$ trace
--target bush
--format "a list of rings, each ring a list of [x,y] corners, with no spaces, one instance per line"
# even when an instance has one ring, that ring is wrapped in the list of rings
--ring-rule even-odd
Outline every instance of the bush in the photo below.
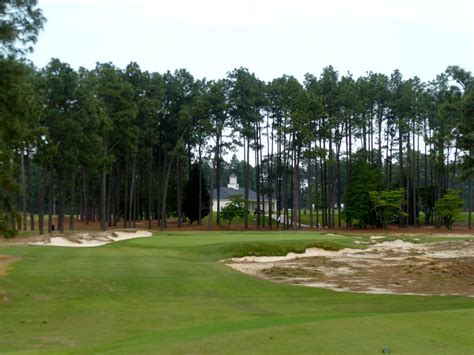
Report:
[[[183,211],[184,215],[188,218],[191,224],[195,221],[199,220],[199,164],[193,164],[191,168],[189,179],[185,187],[183,205]],[[203,174],[201,174],[201,218],[205,217],[209,214],[210,210],[210,198],[209,194]]]
[[[220,216],[223,220],[228,220],[228,227],[232,220],[237,217],[244,218],[246,213],[245,206],[245,201],[241,195],[230,196],[231,202],[222,209]]]
[[[344,216],[349,224],[362,228],[371,225],[376,225],[377,221],[377,217],[375,211],[373,202],[371,201],[369,191],[380,191],[385,188],[384,177],[378,168],[368,163],[363,158],[358,158],[354,163],[353,167],[352,180],[348,186],[344,199],[345,208],[344,211]]]
[[[398,190],[386,190],[379,192],[373,191],[369,192],[370,198],[374,204],[376,213],[378,219],[382,224],[383,228],[386,229],[389,223],[394,221],[397,218],[402,215],[406,215],[406,213],[401,211],[402,205],[405,201],[404,199],[405,189],[400,189]]]
[[[0,214],[0,235],[1,235],[5,238],[9,239],[15,237],[17,233],[16,230],[11,228],[10,225],[10,220],[6,214]]]
[[[460,197],[460,190],[448,189],[447,193],[443,196],[436,202],[435,209],[437,213],[442,219],[444,224],[449,230],[452,226],[456,219],[462,212],[463,201]]]

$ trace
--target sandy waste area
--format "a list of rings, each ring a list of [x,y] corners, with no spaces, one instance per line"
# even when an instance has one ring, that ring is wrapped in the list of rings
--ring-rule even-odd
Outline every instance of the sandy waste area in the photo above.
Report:
[[[47,237],[43,240],[29,243],[29,245],[54,246],[65,247],[96,247],[115,242],[138,238],[151,237],[152,233],[148,231],[136,230],[132,230],[130,231],[111,231],[103,232],[81,233],[70,235],[63,235]]]
[[[374,236],[366,249],[343,249],[335,252],[317,248],[309,248],[302,254],[289,253],[285,256],[274,256],[233,258],[223,261],[232,268],[247,274],[273,281],[305,286],[329,289],[344,292],[355,292],[377,294],[443,295],[456,295],[474,297],[474,240],[462,240],[422,244],[399,240],[389,241],[382,241],[383,237]]]

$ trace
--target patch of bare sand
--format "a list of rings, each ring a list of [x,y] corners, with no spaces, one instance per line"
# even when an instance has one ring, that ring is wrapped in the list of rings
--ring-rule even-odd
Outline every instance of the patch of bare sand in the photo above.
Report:
[[[29,243],[29,245],[54,246],[65,247],[96,247],[115,242],[138,238],[151,237],[152,233],[148,231],[141,230],[123,230],[119,231],[113,231],[90,233],[81,233],[70,235],[56,235],[42,241]]]
[[[7,269],[8,271],[8,266],[12,263],[18,260],[19,258],[13,256],[5,255],[0,255],[0,277],[5,276],[8,274]],[[8,294],[5,290],[0,290],[0,303],[6,303],[10,302],[10,298]]]
[[[225,263],[235,269],[248,274],[274,281],[306,286],[331,289],[337,291],[346,291],[379,294],[448,295],[474,296],[474,240],[454,241],[425,244],[412,243],[400,240],[386,241],[371,245],[366,249],[345,249],[337,251],[329,251],[316,248],[307,249],[305,253],[299,254],[291,253],[283,257],[254,257],[234,258]]]
[[[9,265],[19,259],[17,258],[12,256],[6,255],[0,255],[0,277],[3,276],[7,275],[7,269]]]

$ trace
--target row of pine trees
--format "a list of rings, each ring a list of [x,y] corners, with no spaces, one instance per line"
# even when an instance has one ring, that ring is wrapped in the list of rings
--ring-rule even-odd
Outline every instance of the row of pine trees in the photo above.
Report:
[[[99,221],[101,228],[135,226],[138,221],[148,221],[148,227],[166,228],[170,216],[175,216],[180,227],[184,222],[183,197],[193,164],[198,168],[199,212],[215,198],[219,199],[223,177],[226,173],[224,157],[233,151],[243,155],[242,172],[245,201],[251,188],[257,192],[257,205],[276,202],[277,210],[261,212],[269,217],[267,224],[259,212],[256,217],[256,226],[273,227],[275,218],[284,221],[283,227],[296,227],[301,224],[299,211],[303,206],[309,209],[311,226],[334,227],[345,225],[342,219],[347,192],[353,182],[354,168],[361,161],[380,173],[379,181],[385,189],[405,189],[404,217],[398,220],[399,226],[417,226],[423,223],[437,224],[434,205],[452,187],[462,187],[466,210],[471,210],[471,182],[473,175],[474,80],[470,73],[456,66],[449,67],[432,81],[424,82],[417,77],[405,79],[397,69],[390,76],[370,72],[358,79],[349,74],[341,75],[331,66],[324,68],[319,76],[307,74],[302,82],[286,75],[266,83],[245,68],[236,69],[220,80],[195,79],[187,70],[162,73],[143,71],[137,63],[130,63],[124,70],[109,63],[98,64],[93,70],[75,69],[55,58],[41,70],[24,61],[5,56],[0,59],[0,183],[1,187],[0,224],[3,231],[37,229],[41,234],[52,229],[53,214],[57,215],[57,230],[73,229],[76,218],[86,222]],[[244,225],[249,228],[249,218],[246,214]],[[207,226],[212,229],[212,218]]]

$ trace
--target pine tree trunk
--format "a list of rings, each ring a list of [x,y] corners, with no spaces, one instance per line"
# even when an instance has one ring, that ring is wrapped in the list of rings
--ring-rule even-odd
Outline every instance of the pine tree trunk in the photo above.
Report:
[[[128,220],[127,227],[131,227],[133,222],[133,212],[135,191],[136,177],[136,156],[134,156],[132,166],[132,170],[130,186],[129,197],[128,216]]]
[[[28,214],[27,207],[27,194],[26,183],[25,162],[25,158],[24,153],[22,148],[20,152],[21,172],[21,194],[22,200],[23,224],[23,230],[27,231],[27,218]]]
[[[161,230],[162,220],[161,202],[162,192],[162,183],[164,174],[163,171],[162,167],[163,163],[162,154],[160,150],[157,155],[157,170],[156,168],[157,173],[156,190],[157,221],[157,225]]]
[[[50,169],[49,173],[49,177],[48,196],[48,205],[49,203],[48,210],[48,233],[51,233],[53,224],[52,218],[54,205],[53,196],[54,181],[53,178],[53,173]]]
[[[125,180],[124,195],[123,214],[122,212],[123,218],[123,227],[127,229],[128,223],[128,211],[129,191],[129,167],[128,160],[129,162],[128,156],[126,160],[125,174],[124,178]]]
[[[409,226],[412,224],[413,217],[411,200],[412,196],[411,192],[413,191],[411,187],[412,183],[412,178],[413,168],[412,164],[411,141],[410,133],[408,130],[407,135],[407,152],[405,172],[406,182],[406,203],[408,217],[407,215],[406,220],[406,225]]]
[[[167,168],[163,191],[162,210],[162,222],[160,228],[163,232],[164,228],[166,228],[167,220],[167,194],[168,190],[171,171],[174,159],[174,156],[170,158],[170,161]],[[164,166],[166,166],[165,163]],[[176,146],[175,149],[177,148]],[[165,161],[166,163],[166,158]]]
[[[139,217],[139,210],[140,202],[139,200],[140,196],[138,186],[140,186],[140,178],[141,174],[138,177],[138,183],[137,180],[136,176],[135,178],[135,185],[133,191],[134,196],[133,201],[133,211],[132,218],[133,228],[136,228],[136,224]]]
[[[262,210],[261,218],[262,220],[262,225],[264,229],[265,227],[265,215],[266,211],[265,206],[265,194],[264,190],[265,190],[264,186],[263,177],[263,146],[261,141],[261,137],[260,136],[259,155],[260,153],[259,160],[260,164],[259,175],[259,180],[261,188]],[[262,130],[258,131],[261,132],[261,131]]]
[[[152,211],[153,195],[152,191],[153,181],[153,173],[152,175],[153,167],[153,159],[152,152],[150,152],[150,159],[148,167],[148,197],[147,215],[148,223],[148,229],[152,230]]]
[[[45,203],[45,175],[46,175],[44,166],[40,164],[39,183],[39,193],[38,197],[39,213],[38,224],[39,230],[39,234],[42,235],[44,234],[44,225]]]
[[[107,144],[104,144],[103,151],[103,165],[101,168],[101,175],[100,198],[100,227],[102,231],[106,231],[106,206],[107,200],[106,202],[107,194],[107,174],[105,166],[105,164],[107,157]]]
[[[199,175],[199,185],[198,190],[199,188],[198,194],[199,192],[198,203],[198,225],[202,224],[202,173],[202,155],[201,144],[199,144],[198,153],[199,154],[198,161],[199,167],[198,165]],[[209,215],[210,219],[212,216],[212,204],[211,206],[211,211]]]
[[[250,180],[249,173],[249,161],[250,153],[249,155],[250,147],[250,141],[247,137],[246,142],[246,152],[243,154],[246,154],[245,163],[245,184],[244,191],[245,207],[244,228],[247,229],[249,228],[249,184]]]
[[[112,213],[112,225],[115,229],[116,228],[119,220],[121,211],[120,212],[121,203],[120,205],[121,193],[120,194],[121,187],[120,180],[121,182],[120,176],[121,178],[120,172],[121,172],[118,166],[115,169],[113,182],[114,184],[114,190],[113,188],[114,193]]]
[[[257,139],[256,144],[257,147],[255,151],[255,159],[256,179],[256,188],[257,208],[257,214],[256,216],[257,228],[260,228],[260,180],[259,153],[258,155],[259,151],[258,145],[259,146],[258,138],[259,132],[257,127],[256,137],[257,136],[256,141]]]
[[[282,162],[281,139],[281,133],[278,129],[277,134],[277,173],[275,177],[276,196],[277,218],[277,227],[279,227],[281,220],[282,198],[282,191],[281,187],[282,179],[281,181],[282,173],[281,168]]]
[[[288,195],[288,160],[286,148],[286,140],[284,135],[283,148],[283,182],[282,193],[283,215],[283,221],[284,229],[288,229],[289,225],[289,218]]]
[[[298,148],[293,148],[293,174],[292,189],[293,187],[292,196],[293,201],[292,220],[293,230],[297,230],[299,225],[298,220],[299,211],[300,207],[299,200],[299,155]]]
[[[315,169],[314,173],[315,179],[315,206],[316,224],[316,228],[320,229],[319,216],[319,204],[318,185],[318,162],[316,158],[315,160],[314,169]]]
[[[114,177],[114,173],[115,169],[111,169],[113,170],[108,174],[108,180],[106,204],[106,223],[108,227],[112,227],[112,217],[113,211],[112,213],[113,203],[114,199],[113,199]]]
[[[210,179],[211,177],[210,186],[210,202],[209,200],[210,206],[210,213],[208,219],[208,231],[212,231],[213,210],[214,187],[215,173],[215,171],[216,159],[212,160],[213,159],[210,159],[212,163],[211,170]],[[215,156],[217,156],[217,152],[215,152]],[[218,149],[216,144],[216,149]]]
[[[69,212],[70,216],[69,223],[69,229],[70,231],[74,230],[74,226],[75,204],[75,173],[73,172],[71,181],[70,204],[70,208]]]
[[[403,154],[403,141],[402,120],[400,117],[399,122],[399,172],[400,188],[405,188],[404,175]],[[404,217],[400,216],[399,219],[399,227],[403,227],[405,225],[404,221]],[[406,206],[404,206],[403,210],[406,211]]]
[[[340,160],[339,155],[340,157],[340,152],[341,142],[339,142],[336,148],[336,173],[337,189],[336,196],[338,215],[338,227],[341,228],[341,184],[340,169],[341,171],[340,164]]]
[[[468,183],[468,228],[471,229],[472,229],[472,190],[471,192],[472,186],[472,180],[473,179],[469,178]]]
[[[417,154],[417,150],[415,146],[416,142],[415,137],[415,133],[416,129],[415,125],[415,121],[413,119],[412,138],[413,147],[412,152],[412,163],[413,169],[412,184],[413,206],[412,204],[413,216],[413,226],[416,227],[418,226],[418,221],[417,200],[417,188],[418,172],[417,157],[416,159]],[[418,142],[418,153],[419,151],[419,140]]]
[[[179,154],[177,154],[176,161],[176,165],[177,175],[176,180],[177,186],[177,211],[178,223],[178,227],[181,228],[183,223],[182,208],[182,171],[181,160]]]
[[[34,201],[32,192],[33,192],[32,170],[32,164],[31,160],[27,154],[27,175],[28,187],[27,185],[28,193],[28,203],[30,215],[30,230],[33,231],[36,229],[35,226],[35,214]]]
[[[323,160],[323,158],[321,158],[319,162],[320,164],[320,177],[321,195],[320,193],[321,199],[321,226],[323,229],[326,225],[326,221],[325,216],[326,216],[325,209],[326,206],[325,201],[325,177],[324,168],[325,164]]]
[[[349,117],[348,129],[349,133],[348,134],[349,138],[349,142],[348,151],[349,149],[348,158],[349,163],[348,166],[348,186],[352,179],[352,130],[351,119]]]
[[[221,137],[219,134],[216,138],[215,164],[215,173],[214,180],[216,191],[217,208],[216,209],[216,224],[220,226],[220,214],[221,208],[220,204],[221,174]],[[245,159],[245,145],[244,147],[244,161]]]
[[[378,165],[380,170],[382,170],[382,129],[383,113],[381,112],[379,112],[378,117],[378,135],[379,133],[378,142]]]
[[[85,172],[83,172],[83,183],[84,203],[84,209],[85,219],[86,225],[89,225],[91,214],[89,196],[88,182],[87,179]]]
[[[58,229],[62,234],[64,231],[64,225],[65,205],[65,201],[64,180],[64,176],[62,172],[60,173],[59,186],[59,201],[57,220],[58,225]]]
[[[268,130],[269,124],[267,122],[267,158],[268,162],[267,167],[267,171],[268,175],[267,180],[268,198],[269,204],[268,215],[269,213],[268,225],[271,230],[273,222],[273,212],[274,214],[273,207],[273,187],[272,183],[273,177],[273,148],[274,144],[273,127],[271,133],[271,148],[270,150],[269,134]]]
[[[313,178],[312,176],[311,161],[311,157],[309,157],[308,160],[307,178],[308,182],[308,203],[310,222],[310,226],[311,230],[314,226],[313,211],[313,189],[312,191],[313,186],[312,182]],[[311,145],[310,143],[309,150],[310,152],[311,150]]]

